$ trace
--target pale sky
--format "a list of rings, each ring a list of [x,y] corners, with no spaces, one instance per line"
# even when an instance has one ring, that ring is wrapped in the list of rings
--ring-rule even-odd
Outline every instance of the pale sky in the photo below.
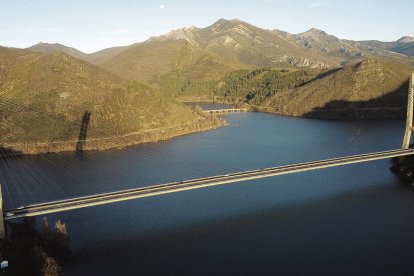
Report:
[[[141,42],[152,36],[163,34],[172,29],[194,26],[205,27],[210,25],[220,18],[232,19],[236,18],[265,29],[278,29],[294,33],[302,32],[314,27],[325,31],[340,38],[356,40],[368,40],[373,39],[385,41],[394,41],[405,35],[414,36],[414,0],[251,0],[247,1],[243,0],[162,0],[158,1],[144,0],[100,0],[96,1],[86,0],[0,0],[0,45],[11,47],[25,48],[40,42],[59,43],[76,48],[85,52],[94,52],[105,48]]]

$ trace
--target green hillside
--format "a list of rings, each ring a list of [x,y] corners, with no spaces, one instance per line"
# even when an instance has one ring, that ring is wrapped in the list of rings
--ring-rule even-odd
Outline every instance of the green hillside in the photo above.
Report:
[[[159,91],[135,81],[129,82],[95,66],[62,53],[53,53],[45,54],[28,51],[5,48],[0,48],[0,98],[1,106],[0,128],[2,132],[1,144],[24,143],[52,143],[58,141],[69,141],[78,139],[82,118],[87,111],[91,114],[87,138],[117,137],[136,132],[150,131],[156,129],[169,128],[169,133],[162,136],[174,135],[172,128],[187,126],[187,130],[191,132],[188,126],[194,124],[194,130],[216,126],[217,122],[200,115],[167,96],[162,95]]]
[[[249,70],[238,70],[226,75],[218,84],[215,93],[215,95],[226,100],[236,101],[238,102],[242,101],[252,105],[259,105],[268,98],[282,91],[289,90],[302,84],[316,74],[320,70],[281,70],[266,68],[259,68],[261,69]]]
[[[195,80],[206,80],[219,79],[224,73],[235,69],[242,65],[206,51],[192,45],[188,42],[184,40],[168,40],[164,41],[150,41],[134,45],[129,47],[124,51],[105,62],[98,64],[109,71],[117,75],[130,80],[136,80],[148,83],[155,83],[159,82],[161,77],[167,74],[176,74],[179,78]]]
[[[90,54],[86,57],[83,59],[91,63],[96,65],[105,63],[106,62],[114,57],[124,51],[129,47],[133,47],[135,45],[130,45],[132,46],[121,46],[104,49]]]
[[[294,89],[278,93],[266,100],[263,106],[265,106],[267,111],[290,115],[334,119],[390,118],[400,117],[404,117],[407,98],[408,79],[410,75],[410,68],[401,64],[391,63],[376,59],[368,59],[361,62],[336,70],[332,71],[325,75]]]
[[[226,95],[227,99],[245,97],[250,93],[249,101],[254,104],[258,104],[281,89],[273,84],[263,84],[261,79],[255,76],[246,83],[240,83],[233,91],[227,86],[221,89],[222,83],[239,81],[231,78],[239,74],[238,70],[254,70],[265,67],[272,68],[274,72],[267,72],[264,82],[285,82],[287,77],[282,74],[276,77],[275,72],[283,68],[290,69],[306,69],[310,75],[319,70],[341,67],[345,64],[352,64],[371,57],[378,57],[382,60],[399,62],[403,64],[409,64],[413,62],[412,58],[380,48],[373,48],[369,45],[353,41],[343,40],[315,28],[299,34],[291,34],[277,30],[265,30],[239,20],[229,20],[221,19],[206,28],[199,28],[193,27],[174,30],[165,35],[152,38],[145,42],[128,46],[118,53],[120,49],[114,48],[116,54],[96,64],[119,76],[131,80],[138,80],[157,88],[164,94],[182,98],[201,97],[210,97],[214,94],[223,95],[223,89],[227,90]],[[309,77],[296,78],[294,73],[289,89],[300,83]],[[100,51],[109,55],[112,48]]]

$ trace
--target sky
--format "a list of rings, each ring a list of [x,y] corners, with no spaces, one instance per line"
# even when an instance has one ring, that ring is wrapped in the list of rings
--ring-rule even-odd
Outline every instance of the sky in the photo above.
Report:
[[[150,37],[164,34],[173,29],[194,26],[202,28],[211,25],[220,18],[231,19],[239,19],[265,29],[277,29],[297,34],[312,28],[317,28],[343,39],[394,41],[403,36],[414,36],[414,0],[248,0],[156,0],[37,0],[0,0],[0,45],[9,47],[26,48],[39,42],[60,43],[90,53],[109,47],[125,45],[144,41]]]

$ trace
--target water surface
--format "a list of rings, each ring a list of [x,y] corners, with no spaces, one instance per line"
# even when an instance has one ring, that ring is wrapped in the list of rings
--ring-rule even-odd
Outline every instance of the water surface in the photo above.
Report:
[[[48,220],[62,219],[68,226],[74,258],[65,267],[66,275],[181,275],[224,274],[241,275],[264,274],[281,275],[326,274],[393,275],[414,273],[411,261],[414,251],[414,191],[389,172],[390,160],[372,162],[282,176],[166,195],[51,215]],[[117,190],[211,175],[397,148],[401,147],[405,121],[339,122],[293,118],[259,113],[226,114],[229,127],[207,132],[179,137],[165,142],[146,144],[125,149],[98,152],[51,154],[8,159],[0,161],[0,174],[6,206],[18,206],[36,202]]]

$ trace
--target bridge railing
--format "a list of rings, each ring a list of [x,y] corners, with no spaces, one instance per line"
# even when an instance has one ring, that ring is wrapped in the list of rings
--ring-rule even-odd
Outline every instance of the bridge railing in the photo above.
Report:
[[[208,114],[217,114],[230,113],[247,112],[250,110],[246,108],[228,108],[226,109],[221,109],[207,110],[203,110],[203,113]]]

